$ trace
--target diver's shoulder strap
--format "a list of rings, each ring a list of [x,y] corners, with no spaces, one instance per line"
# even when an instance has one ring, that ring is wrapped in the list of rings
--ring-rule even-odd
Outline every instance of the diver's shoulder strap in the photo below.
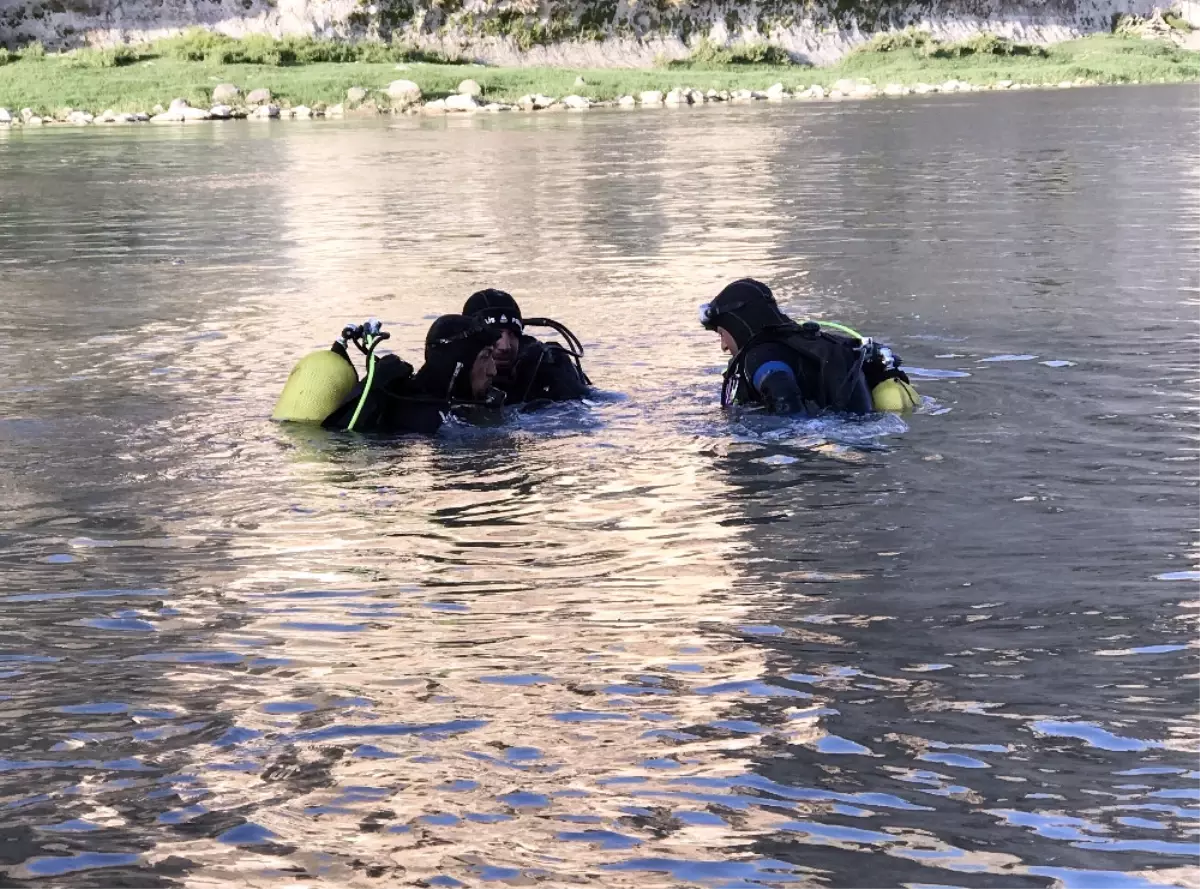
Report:
[[[375,367],[374,385],[384,389],[389,389],[397,387],[411,379],[415,373],[414,366],[393,354],[387,354],[376,358]]]
[[[402,397],[409,393],[410,385],[414,372],[412,365],[392,353],[380,356],[370,353],[367,359],[367,371],[340,407],[326,419],[324,426],[351,431],[367,431],[378,424],[382,400],[389,398]]]

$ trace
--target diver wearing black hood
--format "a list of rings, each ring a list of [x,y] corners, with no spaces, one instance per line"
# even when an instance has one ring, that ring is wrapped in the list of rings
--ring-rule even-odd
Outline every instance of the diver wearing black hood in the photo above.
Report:
[[[891,351],[840,326],[809,321],[799,324],[781,312],[769,287],[754,279],[741,279],[725,287],[713,302],[701,305],[701,323],[706,329],[720,333],[723,350],[732,354],[722,389],[722,407],[732,401],[739,404],[764,404],[770,413],[815,415],[828,410],[865,415],[875,409],[871,392],[887,380],[903,381],[914,405],[917,397]]]
[[[580,363],[583,352],[582,344],[566,327],[550,319],[538,318],[523,319],[519,305],[509,293],[496,289],[476,291],[465,303],[462,314],[480,319],[498,333],[499,339],[493,351],[497,366],[496,386],[505,392],[507,404],[511,404],[582,399],[587,395],[591,384]],[[556,342],[545,343],[524,332],[530,326],[550,327],[563,336],[566,346]]]
[[[437,319],[429,329],[425,342],[425,363],[414,378],[417,388],[426,395],[458,403],[477,405],[500,406],[503,402],[503,394],[492,385],[497,374],[493,351],[500,335],[477,319],[459,315],[445,315]]]
[[[425,363],[414,375],[412,365],[391,354],[376,358],[372,348],[368,353],[368,374],[354,388],[342,404],[321,424],[328,428],[380,433],[435,433],[451,415],[470,423],[489,423],[498,420],[504,394],[492,386],[496,371],[491,349],[499,338],[497,333],[476,319],[448,314],[437,319],[428,331],[425,342]]]

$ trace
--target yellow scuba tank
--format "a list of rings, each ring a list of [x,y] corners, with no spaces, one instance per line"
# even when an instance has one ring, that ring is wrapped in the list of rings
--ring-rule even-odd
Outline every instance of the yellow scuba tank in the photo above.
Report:
[[[873,405],[876,411],[893,412],[906,412],[920,405],[920,396],[912,385],[898,378],[893,377],[885,380],[876,385],[872,391],[872,397]]]
[[[291,371],[272,415],[273,420],[319,424],[344,402],[358,382],[356,370],[348,359],[334,351],[328,349],[311,353],[300,360]]]

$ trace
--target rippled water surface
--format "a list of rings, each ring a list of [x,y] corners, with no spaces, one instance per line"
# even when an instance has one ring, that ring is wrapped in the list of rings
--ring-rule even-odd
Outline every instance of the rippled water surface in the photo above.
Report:
[[[79,886],[1111,887],[1197,886],[1200,837],[1197,702],[1196,394],[1200,160],[1195,87],[942,98],[933,101],[474,119],[326,122],[0,134],[0,884]],[[282,428],[266,419],[291,364],[353,320],[384,318],[397,351],[414,359],[430,319],[485,285],[514,291],[527,311],[563,320],[585,340],[596,401],[433,440],[381,441]],[[894,343],[932,402],[914,417],[781,425],[718,411],[719,346],[695,324],[695,306],[742,274],[769,280],[791,313],[839,319]]]

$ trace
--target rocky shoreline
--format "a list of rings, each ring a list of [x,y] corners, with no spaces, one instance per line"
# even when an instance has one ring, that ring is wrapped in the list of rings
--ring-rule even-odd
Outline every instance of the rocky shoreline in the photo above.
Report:
[[[828,88],[818,85],[788,89],[779,81],[761,90],[700,90],[680,86],[667,92],[652,90],[601,102],[576,93],[558,98],[539,94],[524,95],[515,102],[486,102],[478,82],[465,79],[453,95],[427,100],[416,82],[400,79],[375,92],[357,86],[348,90],[345,101],[331,106],[284,106],[275,102],[269,90],[259,88],[244,95],[234,84],[222,84],[214,88],[210,107],[194,107],[182,98],[173,100],[168,107],[156,106],[149,111],[117,113],[110,109],[98,112],[64,108],[51,117],[42,117],[25,107],[15,114],[0,107],[0,128],[176,123],[244,119],[265,121],[291,119],[370,117],[386,114],[425,115],[558,111],[578,112],[607,107],[624,109],[691,106],[713,103],[747,104],[756,102],[865,100],[923,95],[1042,89],[1064,89],[1100,85],[1094,80],[1079,79],[1054,83],[1026,83],[1003,80],[988,84],[975,84],[958,80],[910,85],[891,83],[881,86],[864,79],[842,79]]]

